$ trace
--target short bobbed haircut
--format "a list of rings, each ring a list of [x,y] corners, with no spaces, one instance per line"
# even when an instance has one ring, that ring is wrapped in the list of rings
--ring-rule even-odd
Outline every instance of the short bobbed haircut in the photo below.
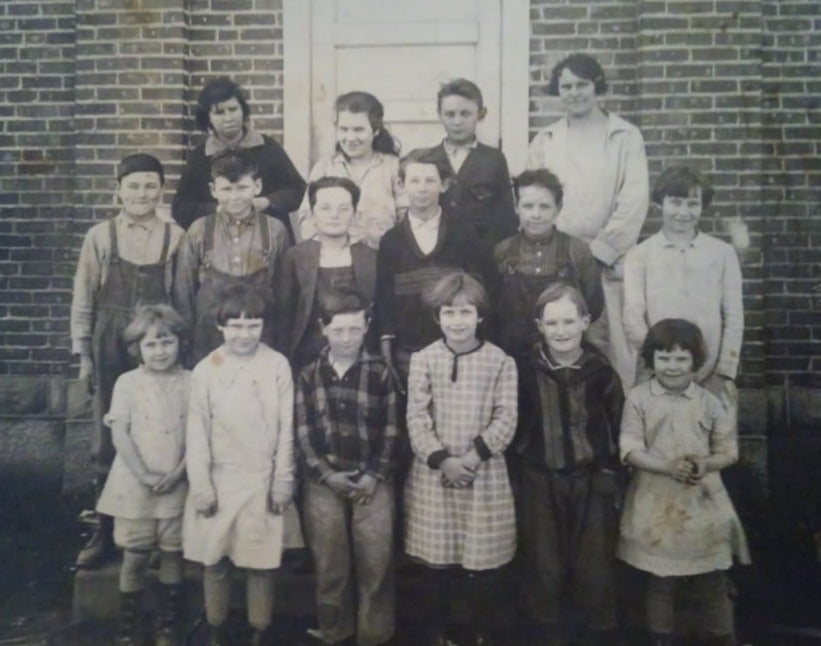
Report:
[[[540,294],[534,306],[533,313],[534,319],[541,320],[543,316],[545,307],[550,303],[561,300],[566,297],[574,304],[580,317],[589,316],[589,310],[585,298],[577,288],[558,282],[550,285]]]
[[[693,358],[693,370],[696,371],[703,366],[706,358],[706,348],[703,336],[698,326],[684,319],[667,318],[659,321],[651,327],[647,334],[641,350],[643,360],[648,367],[653,368],[654,355],[656,351],[671,351],[677,347],[690,352]]]
[[[437,94],[437,110],[441,110],[441,105],[444,98],[453,95],[460,96],[476,104],[480,111],[484,108],[482,92],[478,86],[472,81],[462,78],[458,78],[442,84]]]
[[[241,178],[250,175],[253,179],[258,179],[259,175],[258,167],[255,161],[244,151],[228,151],[214,158],[211,165],[211,179],[224,178],[231,182],[236,182]]]
[[[186,327],[183,318],[173,307],[165,304],[157,304],[155,305],[145,305],[138,307],[133,318],[123,332],[123,339],[127,345],[129,354],[142,362],[139,345],[152,326],[157,326],[157,336],[176,336],[179,341],[181,354],[187,342]]]
[[[220,77],[207,82],[198,96],[195,114],[197,126],[204,132],[209,132],[212,128],[210,118],[210,113],[213,106],[219,103],[235,98],[240,104],[243,115],[243,121],[247,121],[250,115],[250,109],[243,92],[239,85],[227,77]]]
[[[218,306],[216,313],[216,320],[218,325],[223,326],[231,319],[245,318],[250,319],[263,319],[268,309],[265,299],[254,290],[247,288],[241,288],[227,293]]]
[[[546,93],[552,96],[559,96],[559,77],[564,69],[568,69],[575,75],[593,83],[596,96],[605,94],[607,90],[607,84],[603,68],[594,57],[581,53],[574,53],[561,60],[552,70]]]
[[[326,176],[311,182],[308,186],[307,190],[309,205],[312,210],[315,206],[318,192],[322,189],[329,188],[342,188],[350,193],[353,207],[355,210],[358,205],[361,193],[359,188],[350,178],[342,177]]]
[[[667,196],[683,198],[689,197],[691,191],[698,186],[701,190],[701,196],[702,208],[707,208],[711,203],[714,196],[714,189],[707,179],[696,170],[683,166],[671,166],[663,171],[656,180],[653,187],[651,196],[654,203],[661,205]]]
[[[526,170],[519,175],[513,178],[512,183],[516,204],[519,201],[521,189],[528,186],[539,186],[544,188],[551,193],[558,207],[561,207],[563,200],[563,187],[560,181],[556,175],[547,169],[541,168],[533,170]]]
[[[437,318],[439,311],[443,306],[466,305],[474,305],[479,316],[484,318],[489,308],[489,301],[487,293],[480,281],[463,271],[456,271],[443,276],[425,289],[422,296],[424,304],[431,309]]]
[[[153,172],[158,174],[160,179],[161,184],[164,184],[165,175],[163,165],[157,158],[152,155],[144,153],[138,153],[124,157],[117,166],[117,178],[118,184],[125,177],[133,173],[142,172]]]
[[[353,314],[362,312],[367,324],[371,315],[369,304],[363,302],[359,294],[354,292],[345,292],[326,299],[319,311],[321,323],[326,326],[330,324],[335,316],[339,314]]]
[[[453,175],[451,167],[447,159],[440,156],[432,148],[420,148],[410,151],[408,154],[401,158],[398,173],[399,177],[403,182],[405,179],[407,166],[412,163],[427,164],[434,165],[437,169],[440,179],[444,182],[450,180]]]

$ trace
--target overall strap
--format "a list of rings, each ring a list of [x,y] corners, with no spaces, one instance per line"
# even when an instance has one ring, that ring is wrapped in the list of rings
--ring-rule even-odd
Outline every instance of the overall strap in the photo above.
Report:
[[[165,223],[164,227],[164,231],[163,244],[159,260],[159,264],[165,264],[166,262],[170,245],[170,233],[171,229],[169,223]]]
[[[263,213],[259,213],[258,217],[260,234],[262,239],[262,250],[263,256],[267,257],[271,249],[270,232],[268,217]]]
[[[109,223],[110,258],[110,262],[118,262],[120,257],[118,251],[118,239],[116,227],[116,219],[111,219]]]
[[[217,215],[216,213],[211,215],[207,216],[204,224],[203,247],[203,256],[207,257],[213,249],[214,245],[215,232]]]

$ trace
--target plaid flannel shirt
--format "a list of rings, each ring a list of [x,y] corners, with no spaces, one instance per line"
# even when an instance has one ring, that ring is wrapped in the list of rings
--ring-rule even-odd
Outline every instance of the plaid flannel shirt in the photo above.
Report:
[[[390,373],[383,359],[369,354],[363,349],[356,361],[340,379],[330,364],[327,346],[317,360],[305,366],[298,379],[295,403],[295,420],[301,456],[311,477],[320,482],[336,471],[358,471],[370,474],[381,480],[387,479],[391,472],[391,461],[397,435],[397,396]]]

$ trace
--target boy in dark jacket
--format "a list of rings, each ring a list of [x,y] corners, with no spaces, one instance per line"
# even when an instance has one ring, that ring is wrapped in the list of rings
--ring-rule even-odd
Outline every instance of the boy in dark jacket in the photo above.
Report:
[[[561,644],[564,629],[560,618],[577,615],[591,643],[608,643],[616,626],[616,604],[614,574],[614,556],[617,525],[616,506],[618,487],[618,432],[624,398],[619,377],[603,355],[581,341],[590,321],[586,303],[578,289],[558,283],[547,288],[538,298],[534,313],[542,341],[531,356],[520,360],[520,422],[515,450],[519,462],[520,498],[518,507],[524,571],[526,609],[537,630],[539,643]]]

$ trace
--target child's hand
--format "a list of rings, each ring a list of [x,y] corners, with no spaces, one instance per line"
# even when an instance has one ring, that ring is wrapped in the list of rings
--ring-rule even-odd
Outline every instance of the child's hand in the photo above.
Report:
[[[92,356],[83,354],[80,356],[78,380],[85,385],[86,391],[87,393],[92,394],[94,390],[94,366]]]
[[[453,457],[449,457],[443,461],[440,468],[446,485],[459,488],[468,486],[474,478],[475,472],[463,464],[462,458]]]
[[[207,518],[213,516],[218,511],[218,505],[215,492],[212,491],[207,494],[201,493],[192,493],[192,499],[197,513]]]
[[[680,457],[670,462],[668,468],[668,474],[677,481],[690,484],[693,476],[693,463],[689,457]]]
[[[290,504],[292,499],[292,495],[275,491],[270,491],[268,498],[268,506],[271,513],[275,515],[280,515],[285,512],[285,511]]]
[[[377,480],[373,475],[364,473],[355,484],[355,492],[353,495],[353,499],[356,503],[365,505],[369,503],[373,496],[377,485]]]
[[[358,474],[356,471],[339,471],[332,474],[323,482],[338,495],[342,497],[352,497],[357,491],[357,484],[351,479]]]
[[[161,477],[158,483],[153,486],[152,489],[154,493],[161,494],[167,493],[173,490],[178,484],[182,476],[182,473],[172,472]]]
[[[702,479],[706,472],[706,462],[704,458],[694,456],[690,456],[688,460],[690,464],[691,472],[688,482],[691,484],[697,484]]]
[[[464,454],[460,459],[465,467],[467,468],[475,474],[476,471],[481,463],[481,458],[475,448],[472,448],[468,453]]]
[[[160,483],[163,478],[163,474],[161,474],[149,471],[145,471],[144,473],[138,476],[141,483],[153,490]]]

